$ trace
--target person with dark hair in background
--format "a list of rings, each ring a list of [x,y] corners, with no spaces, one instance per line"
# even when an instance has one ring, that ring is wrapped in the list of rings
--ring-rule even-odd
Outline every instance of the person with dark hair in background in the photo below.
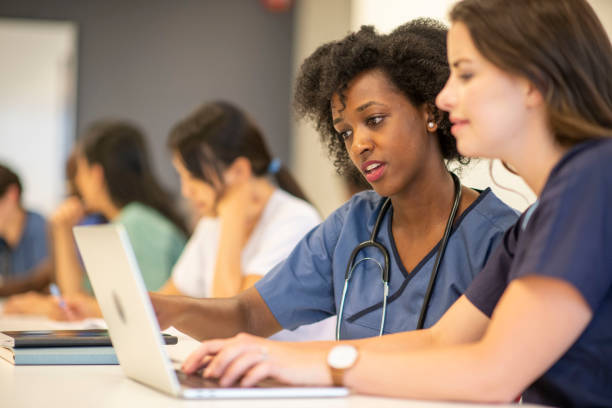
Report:
[[[245,331],[267,337],[282,328],[291,329],[332,316],[338,316],[336,338],[361,338],[432,326],[465,290],[501,239],[504,231],[517,220],[517,214],[503,203],[489,190],[480,192],[461,186],[457,177],[447,171],[445,160],[461,160],[451,134],[448,116],[434,106],[435,97],[448,77],[449,69],[446,60],[446,28],[434,20],[416,20],[398,28],[389,35],[379,35],[369,26],[340,40],[323,45],[304,62],[297,80],[296,103],[299,112],[314,120],[340,171],[357,168],[374,189],[357,194],[301,240],[291,254],[251,288],[229,299],[199,300],[153,295],[152,299],[161,325],[170,325],[197,338],[226,337]]]
[[[503,241],[465,293],[431,329],[339,344],[317,342],[294,346],[248,337],[207,342],[184,364],[188,374],[207,362],[206,376],[222,376],[223,385],[238,381],[246,387],[268,376],[294,384],[344,384],[361,393],[411,398],[498,402],[515,400],[521,393],[524,402],[553,406],[604,407],[612,404],[612,215],[612,44],[591,6],[584,0],[464,0],[455,4],[449,14],[453,24],[448,36],[448,58],[452,68],[450,78],[437,98],[438,107],[449,112],[459,151],[467,155],[502,159],[523,177],[539,198],[506,233]]]
[[[47,222],[40,214],[24,209],[21,202],[22,196],[22,186],[19,177],[10,168],[0,164],[0,296],[7,296],[31,290],[42,290],[50,281],[52,277],[52,266],[48,254]]]
[[[72,227],[81,220],[86,211],[98,212],[110,221],[122,224],[126,229],[129,237],[146,286],[148,290],[158,290],[166,281],[185,244],[186,228],[182,219],[174,209],[169,194],[163,190],[154,176],[150,165],[145,138],[139,129],[129,123],[117,121],[99,121],[90,126],[77,145],[75,182],[83,203],[78,200],[72,201],[69,211],[64,207],[65,216],[54,216],[53,231],[54,245],[62,248],[55,278],[65,298],[82,298],[80,316],[99,316],[96,300],[88,294],[84,272],[72,236]],[[37,302],[23,302],[19,299],[9,300],[5,306],[5,311],[11,313],[32,313],[43,312],[54,318],[66,318],[64,311],[56,305],[51,297]]]
[[[176,125],[171,131],[168,142],[173,158],[173,164],[180,176],[182,192],[202,217],[173,271],[171,278],[160,292],[167,294],[180,294],[199,298],[208,297],[231,297],[250,287],[278,263],[285,259],[302,237],[322,220],[284,165],[271,155],[261,132],[250,118],[233,104],[217,101],[204,104]],[[301,327],[294,332],[284,331],[275,335],[275,339],[288,340],[333,339],[333,320]]]
[[[86,225],[106,223],[107,219],[100,213],[84,212],[82,203],[75,180],[76,176],[76,153],[73,149],[66,162],[65,168],[67,197],[50,216],[48,226],[50,230],[50,256],[51,262],[46,263],[48,278],[42,280],[37,287],[43,288],[51,280],[55,279],[55,271],[61,269],[72,268],[72,274],[80,274],[82,267],[80,260],[75,255],[76,242],[66,235],[64,226],[67,217],[71,219],[78,220],[77,225]],[[9,300],[9,310],[35,311],[44,314],[49,310],[54,309],[54,305],[48,302],[46,297],[34,291],[35,289],[29,286],[22,291],[32,291],[28,293],[12,296]],[[84,289],[92,293],[90,286],[85,284]],[[54,239],[55,233],[59,233],[59,237]]]
[[[83,272],[83,265],[76,251],[76,243],[72,234],[72,227],[78,225],[94,225],[107,223],[108,219],[98,210],[91,210],[84,205],[83,198],[76,183],[78,164],[78,145],[70,155],[66,163],[66,173],[68,196],[55,210],[50,218],[50,222],[53,240],[53,257],[56,276],[60,276],[59,280],[63,289],[69,293],[77,293],[83,291],[90,295],[94,294],[91,287]],[[71,282],[71,278],[84,276],[81,282]]]

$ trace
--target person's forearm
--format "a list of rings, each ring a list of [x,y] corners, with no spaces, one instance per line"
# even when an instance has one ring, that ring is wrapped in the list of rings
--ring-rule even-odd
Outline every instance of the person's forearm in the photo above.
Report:
[[[45,288],[51,280],[52,276],[52,262],[47,258],[34,268],[29,276],[25,278],[12,279],[4,281],[2,285],[0,285],[0,296],[8,296],[33,290],[35,291],[39,291]]]
[[[229,217],[221,220],[221,230],[213,281],[212,293],[213,297],[230,297],[239,293],[243,287],[243,279],[241,258],[242,250],[247,239],[246,222]]]
[[[264,337],[268,337],[282,329],[255,287],[253,287],[232,298],[216,299],[199,299],[177,296],[166,296],[151,294],[158,318],[162,328],[172,325],[179,330],[199,340],[230,337],[241,332],[245,332]]]
[[[176,320],[169,322],[177,329],[199,340],[203,340],[213,338],[223,338],[232,336],[238,333],[248,331],[248,317],[244,309],[238,300],[234,298],[220,299],[200,299],[181,297],[177,305],[179,309],[175,311]]]
[[[504,370],[503,364],[499,366],[496,358],[478,343],[474,344],[425,349],[400,353],[395,350],[388,351],[367,349],[360,349],[358,364],[345,375],[345,385],[359,393],[407,398],[483,402],[508,402],[518,396],[521,390],[512,390],[503,380],[503,375],[497,375]]]
[[[425,347],[415,351],[408,347],[404,352],[361,349],[358,362],[345,376],[347,385],[362,393],[425,399],[462,400],[484,402],[500,402],[511,401],[562,357],[581,334],[592,318],[592,311],[578,290],[569,283],[559,279],[532,275],[512,281],[498,303],[491,320],[481,312],[463,296],[447,312],[431,330],[435,347]]]
[[[56,227],[53,231],[53,245],[56,279],[59,286],[62,292],[67,295],[71,295],[82,292],[83,272],[81,265],[78,258],[76,249],[70,228]]]
[[[435,342],[434,335],[430,329],[416,331],[404,332],[386,335],[381,337],[372,337],[360,339],[346,340],[337,341],[333,340],[312,341],[304,342],[293,342],[292,344],[296,347],[303,349],[317,350],[327,352],[340,343],[353,345],[359,348],[359,350],[370,352],[386,351],[401,352],[408,350],[417,350],[433,346]]]

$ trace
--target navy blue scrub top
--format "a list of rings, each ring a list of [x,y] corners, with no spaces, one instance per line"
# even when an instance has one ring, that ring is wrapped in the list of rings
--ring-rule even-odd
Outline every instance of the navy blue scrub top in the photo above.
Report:
[[[371,190],[356,195],[305,236],[287,258],[257,282],[255,286],[271,311],[284,329],[292,329],[335,315],[340,306],[346,268],[351,253],[356,246],[369,238],[378,214],[385,199]],[[457,220],[442,260],[424,326],[431,327],[467,288],[502,238],[503,234],[517,219],[517,213],[498,199],[488,188]],[[402,264],[391,233],[391,222],[393,211],[392,206],[383,219],[376,240],[386,247],[390,255],[390,286],[385,333],[393,333],[415,329],[435,258],[437,245],[409,274]],[[382,311],[383,287],[378,266],[370,261],[360,263],[353,272],[346,299],[341,331],[343,339],[365,338],[378,335]],[[367,247],[357,258],[372,256],[383,262],[380,252]]]
[[[593,318],[579,338],[549,370],[523,393],[523,401],[554,406],[612,406],[612,140],[582,143],[569,151],[553,169],[539,199],[506,234],[503,241],[480,274],[466,292],[466,297],[489,317],[508,284],[513,280],[529,275],[539,275],[561,279],[571,284],[581,293],[593,312]]]

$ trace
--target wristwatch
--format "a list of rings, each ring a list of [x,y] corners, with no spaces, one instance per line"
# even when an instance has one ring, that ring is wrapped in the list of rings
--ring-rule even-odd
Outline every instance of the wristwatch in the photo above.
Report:
[[[340,386],[344,385],[344,375],[346,371],[354,366],[358,359],[359,353],[357,348],[352,345],[335,345],[329,352],[327,356],[327,362],[332,379],[333,386]]]

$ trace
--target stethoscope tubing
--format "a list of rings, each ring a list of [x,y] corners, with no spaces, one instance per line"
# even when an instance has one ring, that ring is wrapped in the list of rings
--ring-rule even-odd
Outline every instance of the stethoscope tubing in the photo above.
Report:
[[[452,208],[445,229],[442,240],[440,244],[440,249],[437,253],[426,293],[420,313],[416,329],[419,330],[424,327],[424,323],[436,280],[440,264],[447,245],[448,240],[451,234],[452,229],[461,198],[461,183],[455,182],[455,196]],[[455,181],[458,180],[457,176],[451,173]]]
[[[373,261],[378,265],[381,272],[381,278],[383,285],[383,298],[381,322],[378,336],[383,336],[386,317],[389,288],[389,254],[385,247],[381,244],[375,241],[376,236],[383,218],[391,204],[390,198],[387,198],[383,204],[378,215],[369,240],[360,243],[352,252],[347,265],[341,298],[339,311],[337,317],[335,338],[340,341],[342,319],[344,311],[345,302],[349,284],[353,271],[358,264],[367,260]],[[454,173],[450,173],[453,179],[455,188],[453,204],[436,257],[426,293],[421,309],[416,329],[422,329],[429,303],[430,302],[442,257],[447,245],[452,229],[461,198],[461,185],[459,179]],[[384,266],[379,263],[376,259],[369,257],[364,258],[355,263],[353,263],[358,253],[363,249],[370,246],[376,247],[383,254],[384,260]]]

